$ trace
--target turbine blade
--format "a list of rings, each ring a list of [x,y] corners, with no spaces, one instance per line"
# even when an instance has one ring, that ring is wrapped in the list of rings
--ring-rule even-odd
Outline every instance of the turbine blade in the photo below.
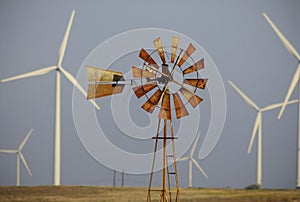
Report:
[[[125,85],[123,84],[89,84],[88,87],[87,98],[88,100],[102,97],[109,96],[114,94],[118,94],[122,92],[124,88]]]
[[[134,66],[132,66],[132,71],[134,79],[135,78],[144,78],[142,77],[149,78],[155,78],[155,74],[147,70],[144,70]]]
[[[192,147],[190,155],[192,156],[190,157],[192,157],[194,153],[198,142],[199,142],[200,134],[201,133],[199,133],[196,138]]]
[[[195,159],[192,159],[192,161],[198,169],[204,176],[207,180],[208,179],[208,175],[206,173],[203,169],[198,163]]]
[[[190,92],[185,88],[182,87],[181,86],[180,91],[183,95],[194,108],[201,102],[202,102],[203,99],[196,95]]]
[[[86,66],[86,68],[88,76],[88,81],[91,82],[101,82],[99,81],[108,82],[124,80],[122,72],[118,72],[116,71],[99,68],[94,67],[90,66]]]
[[[200,70],[204,68],[204,58],[203,58],[197,62],[184,70],[183,73],[183,74],[187,74]]]
[[[190,43],[184,54],[178,64],[179,67],[181,67],[184,62],[190,57],[195,50],[196,50],[194,46]]]
[[[171,57],[171,61],[173,64],[176,56],[177,49],[178,47],[179,37],[173,36],[172,39],[172,48]]]
[[[297,69],[295,73],[289,88],[284,101],[281,109],[278,116],[278,119],[280,119],[284,111],[288,101],[293,91],[296,86],[296,85],[299,81],[300,68],[300,64],[299,64]]]
[[[266,107],[261,110],[262,112],[270,110],[277,108],[282,107],[283,103],[276,103],[278,104],[273,104]],[[298,99],[294,100],[287,102],[287,105],[295,103],[299,102],[298,101]]]
[[[198,88],[201,89],[205,89],[207,81],[209,80],[207,79],[185,79],[184,82],[185,83]]]
[[[139,98],[141,97],[156,87],[157,87],[157,83],[155,82],[151,83],[150,83],[143,85],[142,85],[135,87],[132,88],[136,96]]]
[[[30,72],[22,74],[8,78],[1,80],[1,82],[6,82],[15,80],[29,77],[37,76],[46,74],[57,68],[57,66],[50,66],[52,67],[48,67],[37,70]]]
[[[251,134],[251,138],[248,148],[248,154],[250,153],[252,148],[255,137],[257,133],[258,129],[260,126],[261,119],[261,115],[262,114],[258,113],[253,129],[252,136]]]
[[[189,157],[184,157],[177,159],[177,161],[184,161],[189,160]]]
[[[71,83],[86,97],[87,97],[87,93],[85,91],[72,75],[63,68],[61,67],[59,68],[60,70]],[[88,100],[99,110],[100,108],[94,100]]]
[[[1,153],[17,153],[17,150],[0,150]]]
[[[163,63],[164,65],[166,62],[164,55],[164,52],[161,41],[160,37],[158,37],[158,38],[154,40],[154,44],[156,48]]]
[[[24,139],[21,143],[18,150],[21,151],[25,144],[28,140],[33,131],[33,129],[31,129],[28,133]]]
[[[185,116],[189,115],[189,114],[179,95],[177,94],[179,93],[175,93],[174,95],[173,93],[173,99],[176,112],[176,115],[177,119],[181,118]]]
[[[167,93],[168,89],[164,94],[162,100],[161,108],[158,116],[159,119],[170,120],[171,120],[171,116],[170,101],[170,95],[168,91]]]
[[[157,63],[155,61],[151,56],[151,55],[148,54],[146,50],[142,48],[140,51],[139,56],[139,57],[149,64],[149,65],[153,66],[158,69],[159,67]]]
[[[142,107],[144,110],[150,113],[154,113],[153,112],[161,97],[162,93],[162,92],[159,88],[144,104]]]
[[[59,55],[58,66],[60,67],[62,63],[63,58],[65,53],[66,48],[69,36],[73,21],[75,13],[75,10],[73,10],[71,14],[69,22],[63,39],[59,50]]]
[[[247,96],[235,85],[232,81],[228,80],[229,83],[240,95],[247,103],[258,111],[260,110],[256,104]]]
[[[286,48],[291,54],[297,58],[297,60],[300,60],[300,57],[298,53],[295,49],[291,44],[279,30],[276,26],[271,20],[266,13],[263,13],[263,15],[272,28],[278,36]]]
[[[32,176],[32,174],[28,165],[22,153],[20,151],[18,155],[20,156],[20,157],[28,173]]]

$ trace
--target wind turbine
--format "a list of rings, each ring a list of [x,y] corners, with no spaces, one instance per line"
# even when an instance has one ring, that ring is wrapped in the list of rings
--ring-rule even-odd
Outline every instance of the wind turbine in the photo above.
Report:
[[[23,141],[21,143],[18,149],[16,150],[0,150],[0,152],[5,153],[10,153],[17,154],[17,173],[16,182],[16,186],[20,186],[20,159],[21,159],[28,173],[32,176],[32,174],[28,165],[25,159],[25,158],[22,153],[22,150],[25,144],[29,138],[32,133],[33,129],[31,129],[25,137]]]
[[[247,96],[231,81],[228,81],[230,85],[234,88],[247,103],[257,111],[257,114],[253,129],[251,139],[248,148],[248,154],[250,154],[254,140],[257,133],[258,139],[257,138],[258,143],[257,150],[257,178],[256,185],[260,188],[262,184],[262,113],[273,109],[278,108],[283,106],[283,103],[272,104],[267,106],[263,108],[260,108]],[[292,104],[298,102],[298,100],[295,100],[287,102],[287,104]]]
[[[271,20],[266,13],[263,13],[263,15],[272,28],[278,36],[286,48],[298,61],[298,67],[294,75],[291,83],[287,93],[280,111],[278,117],[278,119],[280,119],[284,111],[289,99],[297,84],[298,84],[299,92],[299,97],[298,99],[300,100],[300,86],[299,82],[300,76],[300,56],[298,52],[296,50],[291,44],[279,30],[276,26]],[[296,188],[300,188],[300,102],[298,104],[298,131],[297,160],[297,177]]]
[[[61,106],[61,77],[60,79],[61,72],[86,98],[86,92],[76,80],[73,76],[62,67],[62,63],[66,48],[73,20],[75,14],[75,10],[73,10],[70,19],[63,39],[59,50],[58,61],[57,65],[51,66],[27,73],[1,80],[1,82],[5,82],[19,79],[24,78],[36,76],[43,75],[55,70],[56,72],[56,88],[55,121],[55,130],[54,137],[55,135],[54,152],[54,185],[60,185],[60,174],[61,164],[60,166],[61,158],[61,150],[60,152],[61,146]],[[99,110],[99,107],[94,100],[90,100],[95,107]]]
[[[193,145],[189,156],[179,158],[177,161],[184,161],[188,160],[189,162],[189,187],[192,187],[192,170],[193,164],[197,167],[200,172],[206,177],[204,178],[208,178],[207,174],[205,172],[199,164],[194,158],[193,156],[198,142],[200,137],[200,133],[199,133],[196,138]]]

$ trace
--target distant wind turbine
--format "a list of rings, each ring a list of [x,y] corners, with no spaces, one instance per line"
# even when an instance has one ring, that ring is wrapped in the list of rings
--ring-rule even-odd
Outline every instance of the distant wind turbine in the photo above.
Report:
[[[29,138],[32,133],[33,129],[31,129],[25,137],[23,141],[21,143],[18,149],[16,150],[0,150],[1,153],[10,153],[17,154],[17,171],[16,182],[16,186],[20,186],[20,159],[21,159],[28,173],[32,176],[32,174],[28,165],[25,159],[25,158],[22,153],[22,150],[25,144]]]
[[[262,113],[273,109],[278,108],[283,106],[283,103],[279,103],[270,105],[263,108],[259,108],[254,102],[239,89],[232,81],[228,81],[230,85],[234,88],[247,103],[257,111],[257,114],[252,134],[250,142],[248,148],[248,155],[251,151],[252,147],[256,134],[257,134],[258,137],[257,142],[258,140],[257,153],[257,181],[256,183],[260,189],[262,182]],[[298,100],[292,100],[294,101],[290,101],[286,104],[292,104],[298,102]]]
[[[193,164],[197,167],[200,172],[206,177],[204,178],[208,178],[207,174],[205,172],[199,164],[194,158],[193,156],[198,142],[200,137],[200,133],[199,133],[196,138],[193,145],[189,156],[179,158],[177,161],[184,161],[188,160],[189,162],[189,187],[192,187],[192,170]]]
[[[290,53],[296,58],[298,62],[298,66],[291,83],[287,93],[280,111],[278,117],[278,119],[280,119],[284,111],[289,99],[297,84],[298,84],[299,92],[299,98],[298,98],[300,101],[300,82],[299,84],[300,76],[300,58],[299,54],[296,50],[291,44],[279,30],[276,26],[271,20],[266,13],[263,13],[263,15],[272,28],[278,36],[288,51]],[[300,103],[299,101],[298,108],[298,134],[297,163],[297,183],[296,187],[300,189]]]
[[[43,75],[55,70],[56,72],[56,88],[55,121],[54,155],[54,185],[60,185],[60,181],[61,177],[60,174],[61,164],[60,166],[61,160],[61,150],[60,152],[61,146],[61,81],[60,77],[61,73],[85,96],[86,97],[87,95],[85,91],[72,75],[68,72],[62,67],[62,63],[66,48],[73,20],[75,14],[75,10],[73,10],[70,19],[63,39],[59,50],[58,61],[57,65],[44,68],[34,71],[16,76],[9,78],[1,80],[1,82],[5,82],[19,79],[24,78],[36,76]],[[95,107],[99,110],[99,107],[94,100],[90,100]]]

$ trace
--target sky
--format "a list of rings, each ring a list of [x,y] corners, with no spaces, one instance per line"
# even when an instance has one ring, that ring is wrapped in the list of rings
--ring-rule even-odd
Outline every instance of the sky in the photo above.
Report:
[[[222,105],[226,110],[224,126],[216,145],[206,157],[199,160],[198,155],[201,148],[206,147],[205,139],[210,130],[209,125],[213,117],[213,103],[220,103],[213,97],[215,77],[209,78],[208,89],[199,93],[206,101],[196,109],[189,108],[193,118],[201,115],[201,122],[187,119],[174,122],[175,131],[183,130],[188,132],[178,133],[180,141],[187,140],[179,150],[188,155],[193,138],[201,132],[200,140],[194,156],[208,175],[208,180],[193,166],[193,187],[225,187],[242,188],[256,182],[256,154],[257,142],[254,143],[252,152],[248,155],[247,150],[257,112],[250,107],[226,81],[231,80],[260,107],[283,101],[298,63],[296,59],[290,55],[262,15],[265,11],[296,49],[300,50],[299,32],[300,4],[298,0],[278,1],[257,1],[236,0],[224,1],[218,0],[208,1],[76,1],[8,1],[0,0],[0,79],[57,64],[59,48],[72,10],[76,10],[75,16],[63,63],[63,67],[74,76],[78,78],[84,89],[88,89],[84,66],[108,64],[107,68],[128,73],[132,65],[141,66],[142,61],[138,59],[137,49],[115,56],[116,60],[111,61],[105,56],[118,53],[123,47],[144,47],[152,42],[151,33],[148,41],[144,41],[151,28],[179,33],[182,39],[182,46],[186,47],[185,41],[191,40],[196,44],[198,56],[204,57],[207,62],[205,76],[209,76],[211,71],[216,69],[220,76],[226,96]],[[62,85],[62,153],[61,184],[66,185],[91,185],[112,186],[113,170],[129,169],[125,175],[125,186],[148,186],[149,175],[138,171],[141,163],[125,161],[119,156],[106,150],[101,146],[107,140],[126,153],[143,154],[153,151],[154,143],[149,137],[133,133],[151,125],[149,131],[155,131],[157,119],[143,112],[139,107],[144,101],[131,96],[128,106],[130,117],[139,128],[126,127],[131,131],[130,137],[122,131],[114,118],[115,110],[120,108],[118,102],[133,94],[127,86],[121,95],[96,100],[101,107],[101,111],[95,111],[63,75],[61,79]],[[21,185],[53,185],[53,156],[55,93],[55,72],[49,74],[0,84],[0,149],[16,149],[30,129],[35,129],[22,151],[31,169],[33,176],[29,175],[21,164]],[[279,109],[263,113],[262,137],[263,143],[263,168],[262,187],[267,188],[294,188],[296,184],[297,116],[297,103],[287,107],[281,120],[277,120]],[[16,159],[14,155],[0,153],[0,186],[14,185],[16,176]],[[76,112],[80,103],[87,105],[88,110],[92,110],[98,123],[106,136],[105,140],[91,130],[81,131],[80,126],[90,122]],[[113,37],[121,33],[139,29],[146,33],[142,36],[138,32],[135,39],[121,44]],[[179,162],[178,167],[180,187],[188,187],[188,162]],[[85,143],[85,138],[95,144],[96,149],[92,152]],[[101,49],[106,44],[110,49],[102,55]],[[290,99],[297,99],[297,86]],[[163,35],[164,31],[153,31],[154,35]],[[154,185],[159,186],[159,177],[154,181]],[[116,183],[120,185],[120,173]],[[125,115],[120,112],[121,122]],[[104,160],[109,158],[111,165]],[[111,46],[114,41],[117,45]]]

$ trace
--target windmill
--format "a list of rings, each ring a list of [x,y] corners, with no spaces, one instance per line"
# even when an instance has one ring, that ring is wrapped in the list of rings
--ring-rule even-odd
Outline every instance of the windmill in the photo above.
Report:
[[[269,105],[263,108],[260,108],[247,96],[231,81],[228,81],[229,83],[247,103],[257,111],[257,114],[253,129],[251,139],[248,148],[248,154],[250,154],[254,140],[257,134],[257,145],[258,143],[257,150],[257,173],[256,184],[258,188],[260,188],[262,184],[262,116],[263,112],[278,108],[283,106],[283,103],[280,103]],[[298,102],[298,100],[295,100],[287,102],[287,104],[292,104]]]
[[[54,134],[55,138],[54,147],[54,185],[60,185],[60,180],[61,178],[60,173],[61,165],[60,167],[61,158],[60,160],[61,154],[61,150],[60,152],[61,146],[61,73],[85,96],[87,95],[85,91],[72,75],[68,72],[62,67],[62,63],[66,48],[71,28],[73,20],[75,14],[75,10],[73,10],[70,19],[63,39],[59,50],[58,61],[56,65],[44,68],[9,78],[1,80],[1,82],[6,82],[15,80],[25,78],[42,75],[49,73],[52,71],[56,71],[56,93],[55,116],[55,130]],[[99,107],[94,100],[90,100],[95,107],[99,110]]]
[[[179,158],[177,161],[187,161],[188,159],[189,163],[189,187],[192,187],[192,170],[193,164],[197,167],[200,172],[206,177],[204,178],[208,178],[208,177],[204,170],[203,169],[196,160],[193,156],[198,142],[200,137],[200,133],[199,133],[195,140],[191,150],[189,156]]]
[[[300,86],[299,82],[300,76],[300,56],[298,52],[296,50],[291,44],[279,30],[276,26],[271,20],[266,13],[263,13],[263,15],[272,28],[278,36],[290,54],[291,53],[298,61],[298,66],[291,83],[287,93],[280,111],[278,117],[278,119],[280,119],[284,111],[289,99],[297,84],[298,84],[299,88],[299,100],[300,98]],[[298,131],[297,160],[297,179],[296,186],[299,190],[300,186],[300,101],[298,104]]]
[[[16,150],[0,150],[1,153],[10,153],[17,154],[17,169],[16,182],[16,186],[20,186],[20,158],[28,173],[32,176],[32,174],[28,165],[23,154],[22,155],[22,150],[27,141],[32,133],[33,129],[31,129],[25,137],[24,139],[19,146],[20,147]]]

